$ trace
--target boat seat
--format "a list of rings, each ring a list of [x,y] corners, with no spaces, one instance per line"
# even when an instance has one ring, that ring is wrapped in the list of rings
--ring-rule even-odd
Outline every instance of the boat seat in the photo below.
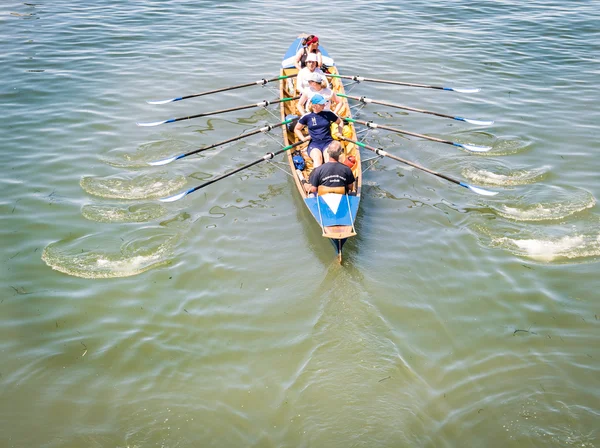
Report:
[[[322,185],[318,187],[318,196],[321,196],[330,193],[338,194],[342,194],[342,195],[346,194],[346,189],[344,186],[334,187],[330,187]]]

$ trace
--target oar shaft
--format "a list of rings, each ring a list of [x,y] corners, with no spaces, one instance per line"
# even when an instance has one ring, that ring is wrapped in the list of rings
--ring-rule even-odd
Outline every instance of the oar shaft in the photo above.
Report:
[[[370,128],[376,129],[380,128],[381,129],[387,130],[401,134],[404,134],[432,141],[446,144],[462,148],[470,152],[480,153],[489,151],[492,147],[469,144],[465,144],[441,139],[399,129],[382,125],[369,121],[356,120],[351,118],[345,118],[344,120],[351,123],[356,123],[364,125]]]
[[[186,117],[182,117],[169,120],[169,122],[174,122],[191,119],[220,114],[234,111],[243,110],[256,107],[266,107],[271,104],[275,104],[288,101],[300,98],[298,96],[294,98],[285,98],[277,100],[269,101],[265,100],[261,102],[232,108],[214,111],[194,115]]]
[[[262,79],[257,81],[224,88],[193,94],[181,97],[180,100],[203,96],[216,93],[238,89],[248,87],[255,85],[261,85],[263,86],[270,82],[289,78],[298,76],[295,73],[294,75],[280,76],[269,79]]]
[[[371,121],[367,121],[357,120],[349,118],[345,118],[344,120],[364,125],[370,128],[377,129],[382,129],[387,130],[398,133],[408,135],[433,141],[441,143],[449,144],[454,146],[456,144],[451,141],[439,139],[434,137],[430,137],[425,135],[407,131],[390,127],[383,125],[377,124]]]
[[[295,147],[305,143],[304,141],[299,141],[291,145],[286,146],[278,151],[271,153],[267,153],[261,158],[227,173],[206,182],[200,185],[183,192],[170,197],[159,199],[164,202],[174,202],[196,191],[212,184],[218,181],[231,176],[241,171],[251,167],[263,161],[272,159],[276,156]]]
[[[227,144],[250,136],[258,134],[262,132],[267,132],[277,127],[282,126],[291,122],[293,120],[287,120],[277,124],[269,124],[259,129],[245,133],[241,134],[238,136],[210,145],[206,147],[200,148],[181,155],[179,158],[183,158],[195,154]]]
[[[364,81],[369,82],[413,87],[435,89],[447,91],[453,91],[463,93],[474,93],[479,92],[480,89],[476,88],[455,88],[449,87],[428,85],[415,83],[411,83],[388,80],[377,79],[364,77],[357,75],[351,76],[345,75],[329,74],[325,75],[327,76],[337,78],[348,79],[359,83]]]
[[[414,87],[435,89],[446,90],[446,88],[439,86],[435,86],[413,83],[401,82],[397,81],[385,80],[363,77],[358,75],[351,76],[347,75],[338,75],[334,74],[332,75],[326,75],[336,78],[340,78],[347,79],[359,82],[364,82],[362,81],[370,82],[397,85]]]
[[[476,120],[457,116],[453,116],[439,113],[427,110],[419,109],[401,105],[394,104],[365,97],[357,97],[339,93],[338,96],[355,100],[359,101],[365,104],[373,103],[395,108],[426,114],[428,114],[440,117],[447,118],[459,121],[467,122],[471,124],[486,126],[494,123],[493,121],[485,120]]]
[[[407,110],[420,113],[428,114],[451,119],[456,119],[456,117],[431,111],[409,107],[407,106],[394,104],[365,97],[361,97],[353,96],[342,94],[337,94],[340,96],[359,101],[366,104],[372,103],[400,109]]]
[[[396,156],[388,153],[382,149],[371,146],[364,143],[345,138],[341,139],[348,141],[366,149],[370,150],[381,156],[388,157],[392,159],[402,163],[413,167],[423,171],[439,177],[451,182],[462,186],[461,182],[457,180],[445,175],[431,170],[415,163]]]
[[[185,117],[173,118],[166,120],[155,122],[141,123],[137,123],[138,126],[142,126],[146,127],[151,126],[156,126],[168,123],[170,123],[197,118],[214,115],[257,107],[266,107],[273,104],[281,103],[296,100],[300,98],[300,96],[295,97],[286,98],[275,100],[269,101],[265,100],[261,102],[232,108],[208,112]]]

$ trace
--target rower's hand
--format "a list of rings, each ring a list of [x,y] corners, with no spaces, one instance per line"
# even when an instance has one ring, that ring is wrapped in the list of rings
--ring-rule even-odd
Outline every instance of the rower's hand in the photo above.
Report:
[[[302,138],[302,141],[305,142],[309,141],[311,138],[310,136],[306,136]]]

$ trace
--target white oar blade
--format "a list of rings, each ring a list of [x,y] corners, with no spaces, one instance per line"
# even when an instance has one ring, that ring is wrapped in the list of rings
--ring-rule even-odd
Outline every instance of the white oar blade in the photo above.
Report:
[[[178,200],[182,198],[188,194],[189,192],[189,190],[169,197],[158,199],[162,202],[173,202]]]
[[[484,120],[477,120],[465,118],[463,118],[464,121],[469,123],[472,124],[482,126],[489,126],[493,124],[495,122],[492,120],[488,121]]]
[[[478,194],[486,196],[494,196],[498,194],[498,192],[497,192],[486,190],[480,187],[476,187],[462,182],[459,184]]]
[[[170,120],[162,120],[164,121],[150,122],[141,122],[135,123],[138,125],[136,126],[145,127],[151,127],[161,125],[166,123]]]
[[[480,91],[480,89],[478,88],[451,88],[451,90],[460,93],[476,93]]]
[[[176,101],[180,100],[180,98],[170,98],[172,99],[162,100],[153,100],[145,101],[149,104],[158,105],[165,104]]]
[[[491,150],[492,148],[488,146],[484,146],[465,144],[459,144],[459,146],[467,150],[467,151],[476,152],[487,152]]]
[[[159,160],[158,161],[148,162],[148,165],[156,166],[160,166],[168,164],[176,160],[177,160],[178,156],[174,156],[176,157],[172,157]]]

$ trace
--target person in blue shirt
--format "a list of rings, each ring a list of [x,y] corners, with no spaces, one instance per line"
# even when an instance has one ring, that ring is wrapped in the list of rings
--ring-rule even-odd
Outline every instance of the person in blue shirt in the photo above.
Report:
[[[307,149],[308,155],[312,158],[314,168],[319,166],[324,162],[324,158],[326,163],[328,157],[324,150],[334,139],[331,135],[331,123],[338,123],[338,129],[343,129],[343,120],[333,112],[324,110],[327,101],[321,94],[315,94],[311,99],[313,111],[302,116],[298,121],[294,129],[295,134],[299,140],[304,141],[311,139]],[[304,127],[308,128],[309,136],[305,136],[302,131]]]

